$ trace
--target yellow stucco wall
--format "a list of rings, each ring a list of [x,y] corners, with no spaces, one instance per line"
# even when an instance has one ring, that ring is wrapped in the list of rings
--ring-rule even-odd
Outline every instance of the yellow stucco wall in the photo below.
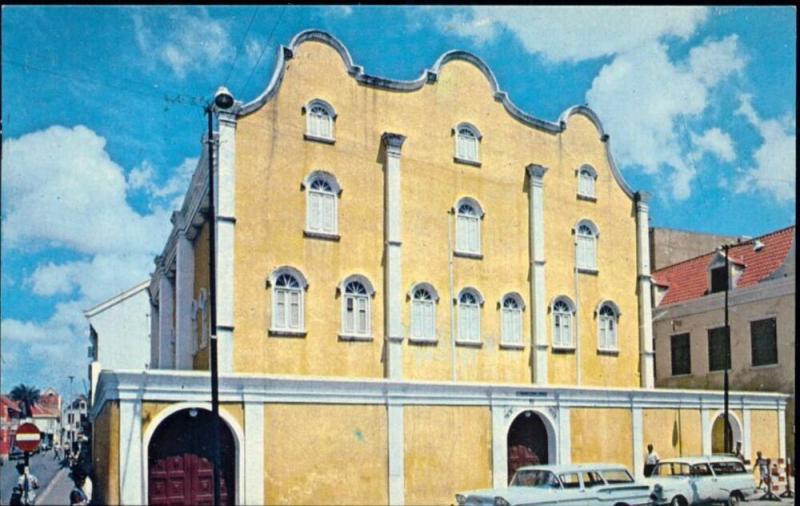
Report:
[[[699,410],[679,409],[642,409],[643,433],[642,447],[645,454],[647,445],[652,443],[656,452],[662,459],[683,456],[696,456],[702,454],[701,416]]]
[[[405,504],[453,504],[455,491],[487,487],[491,486],[492,478],[491,451],[491,427],[490,410],[480,407],[409,406],[404,409],[405,451]]]
[[[599,462],[621,464],[632,470],[633,465],[631,411],[624,409],[604,409],[576,408],[571,410],[570,418],[571,422],[571,458],[573,463],[595,463]],[[614,433],[614,437],[607,436]]]
[[[384,504],[388,503],[387,458],[387,426],[385,406],[278,405],[267,404],[265,408],[265,499],[268,504]]]
[[[119,486],[119,406],[117,402],[107,402],[102,411],[96,418],[93,425],[92,447],[93,467],[97,481],[94,485],[94,495],[98,504],[119,504],[120,499]]]
[[[751,462],[755,462],[756,452],[760,450],[765,458],[772,458],[774,462],[779,456],[778,415],[776,411],[758,410],[751,411],[751,447],[752,449]]]
[[[319,42],[302,43],[289,64],[277,95],[257,112],[238,120],[236,142],[235,371],[249,372],[380,377],[383,328],[383,182],[381,134],[387,131],[407,135],[402,151],[402,290],[421,280],[431,283],[439,293],[436,318],[438,344],[430,347],[404,343],[404,378],[449,380],[454,372],[450,336],[450,300],[465,286],[477,288],[486,300],[481,313],[482,349],[458,348],[455,358],[458,378],[463,381],[530,382],[530,309],[528,273],[528,199],[525,166],[536,162],[549,167],[544,184],[546,283],[545,304],[562,293],[575,301],[573,227],[580,218],[591,218],[600,230],[598,253],[599,276],[579,275],[582,379],[586,385],[638,386],[638,322],[636,288],[635,231],[633,204],[613,178],[599,133],[590,120],[580,114],[568,118],[566,131],[557,135],[525,126],[513,117],[494,99],[487,79],[473,64],[455,60],[443,66],[437,82],[410,93],[398,93],[358,85],[346,72],[340,57],[331,47]],[[309,283],[305,301],[306,338],[268,337],[272,297],[264,285],[271,271],[285,264],[301,269]],[[306,195],[300,184],[313,169],[334,173],[343,190],[338,201],[339,242],[304,238]],[[339,343],[341,301],[335,290],[340,281],[352,272],[365,275],[378,291],[371,307],[373,342]],[[455,258],[452,294],[448,293],[448,212],[462,195],[476,198],[486,213],[481,223],[483,260]],[[524,315],[525,351],[499,350],[500,316],[497,305],[503,295],[513,291],[521,294],[527,306]],[[313,98],[326,99],[336,110],[335,145],[304,141],[305,118],[300,109]],[[621,309],[618,356],[598,356],[595,308],[602,299],[612,299]],[[461,121],[471,122],[481,130],[481,168],[454,163],[452,128]],[[598,171],[596,203],[576,199],[576,169],[587,162]],[[550,382],[558,384],[574,383],[575,354],[550,355]],[[407,336],[411,306],[404,302],[402,321]]]

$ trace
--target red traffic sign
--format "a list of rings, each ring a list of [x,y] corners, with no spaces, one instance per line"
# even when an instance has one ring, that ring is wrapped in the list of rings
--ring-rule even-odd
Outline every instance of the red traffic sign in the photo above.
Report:
[[[38,428],[33,423],[24,423],[17,428],[16,437],[16,446],[25,452],[32,452],[37,449],[41,441],[41,434]]]

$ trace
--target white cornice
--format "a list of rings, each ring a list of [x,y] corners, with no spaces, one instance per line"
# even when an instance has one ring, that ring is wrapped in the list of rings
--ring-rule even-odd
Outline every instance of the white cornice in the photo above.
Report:
[[[447,405],[493,406],[491,405],[617,408],[695,408],[720,409],[724,403],[722,391],[558,386],[539,387],[528,384],[460,383],[290,376],[234,374],[220,376],[219,393],[221,402],[364,404]],[[207,373],[194,371],[122,370],[102,372],[98,381],[96,402],[92,410],[92,417],[101,412],[105,402],[118,400],[161,402],[208,401],[210,393]],[[729,393],[731,405],[738,408],[757,409],[784,409],[789,396],[785,394],[734,391]]]
[[[323,42],[336,50],[341,57],[347,71],[357,82],[364,85],[393,91],[408,92],[419,90],[426,84],[432,84],[436,82],[443,66],[449,62],[459,60],[471,63],[481,71],[489,82],[494,99],[502,104],[510,115],[524,124],[551,133],[557,134],[565,131],[567,120],[573,115],[579,114],[586,117],[595,125],[605,146],[606,153],[613,176],[624,192],[632,200],[635,193],[625,181],[617,167],[610,152],[609,137],[597,115],[587,105],[578,105],[568,108],[561,114],[557,123],[539,119],[524,111],[513,103],[506,92],[501,90],[493,72],[481,58],[469,52],[461,50],[452,50],[440,55],[431,68],[423,71],[419,77],[413,80],[398,80],[374,76],[365,73],[363,67],[355,64],[347,48],[334,36],[321,30],[311,29],[300,32],[294,36],[288,47],[283,45],[278,48],[277,60],[273,74],[267,86],[261,94],[251,101],[243,104],[238,102],[234,109],[238,117],[246,116],[258,110],[274,97],[281,85],[288,62],[294,55],[300,44],[309,41]]]
[[[127,299],[141,291],[148,288],[150,284],[150,280],[148,279],[126,290],[103,302],[91,308],[84,311],[85,317],[90,318],[103,311]]]

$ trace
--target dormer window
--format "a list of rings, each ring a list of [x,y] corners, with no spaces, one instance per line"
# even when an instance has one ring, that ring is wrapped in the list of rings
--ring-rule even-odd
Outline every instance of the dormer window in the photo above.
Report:
[[[722,292],[727,289],[727,278],[725,266],[720,266],[722,267],[711,268],[711,282],[710,293]]]
[[[454,161],[480,166],[480,159],[479,146],[482,136],[476,127],[468,123],[461,123],[454,128],[455,140],[455,152]]]
[[[328,143],[334,143],[334,123],[336,116],[335,109],[328,103],[319,99],[313,99],[302,109],[306,115],[306,128],[305,139],[312,140]]]

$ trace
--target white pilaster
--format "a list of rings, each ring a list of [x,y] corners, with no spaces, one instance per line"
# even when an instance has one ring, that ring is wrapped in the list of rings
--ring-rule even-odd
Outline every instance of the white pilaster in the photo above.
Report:
[[[159,352],[160,348],[159,339],[160,321],[158,307],[157,294],[153,296],[153,289],[151,289],[150,311],[150,369],[159,369]],[[155,286],[157,291],[158,282],[154,279],[151,283],[151,287]]]
[[[159,318],[159,345],[158,368],[163,369],[172,369],[174,366],[174,345],[175,341],[174,330],[174,289],[172,280],[168,277],[168,269],[161,267],[159,274],[159,308],[158,312]]]
[[[234,371],[233,357],[234,335],[234,261],[235,213],[235,163],[236,117],[231,113],[219,112],[217,175],[214,180],[217,186],[215,193],[217,221],[216,228],[216,294],[218,365],[220,373],[229,373]]]
[[[264,494],[265,475],[264,470],[264,445],[265,441],[264,426],[264,402],[251,402],[245,401],[244,406],[244,457],[245,466],[244,473],[245,480],[244,487],[244,504],[266,504]]]
[[[402,212],[400,158],[405,136],[388,132],[381,135],[385,150],[384,181],[385,190],[384,213],[385,218],[384,227],[385,254],[384,265],[385,349],[385,377],[393,379],[401,379],[403,375],[402,343],[403,339],[402,318],[403,293],[402,288],[402,258],[401,254],[402,238],[402,225],[401,218]]]
[[[176,369],[192,369],[192,340],[193,336],[192,321],[192,304],[194,288],[194,248],[190,240],[186,236],[185,232],[178,232],[176,246],[176,301],[175,332],[176,336],[175,359]]]
[[[571,424],[570,409],[568,408],[559,406],[558,411],[558,439],[559,443],[558,448],[558,465],[567,465],[571,464]]]
[[[405,503],[404,496],[404,411],[403,405],[392,404],[390,400],[387,406],[388,432],[388,462],[389,484],[389,505],[401,505]]]
[[[652,320],[651,291],[649,240],[648,206],[649,194],[642,192],[637,192],[636,197],[637,254],[638,278],[640,357],[640,384],[642,388],[654,388],[654,361]]]
[[[747,460],[753,461],[751,431],[751,410],[743,408],[742,411],[742,452]]]
[[[632,410],[632,431],[633,465],[634,472],[636,479],[644,479],[644,459],[643,436],[643,414],[641,408],[633,407]]]
[[[146,470],[146,464],[143,460],[141,413],[141,400],[120,400],[119,429],[119,484],[120,502],[124,505],[139,505],[144,504],[144,485],[143,474]]]
[[[532,364],[532,380],[534,384],[541,385],[547,384],[547,350],[545,285],[544,230],[543,194],[543,177],[548,169],[540,165],[531,164],[526,167],[529,183],[529,243],[530,279],[531,337],[533,359]]]
[[[710,409],[701,408],[701,449],[703,455],[712,455],[711,417],[712,413]]]
[[[778,426],[779,448],[779,458],[786,459],[786,414],[785,405],[781,400],[780,405],[778,412]]]
[[[502,406],[491,405],[492,427],[492,463],[493,487],[497,488],[506,487],[508,484],[507,438],[505,416],[505,412],[506,408]]]

